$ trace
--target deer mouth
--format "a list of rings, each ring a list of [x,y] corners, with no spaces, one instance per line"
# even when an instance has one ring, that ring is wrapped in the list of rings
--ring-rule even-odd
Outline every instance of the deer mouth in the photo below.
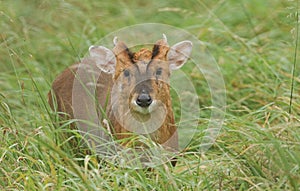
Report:
[[[157,102],[156,100],[152,100],[150,104],[145,105],[139,104],[140,103],[136,100],[132,100],[131,102],[131,106],[132,110],[138,113],[145,115],[152,113],[157,107]]]

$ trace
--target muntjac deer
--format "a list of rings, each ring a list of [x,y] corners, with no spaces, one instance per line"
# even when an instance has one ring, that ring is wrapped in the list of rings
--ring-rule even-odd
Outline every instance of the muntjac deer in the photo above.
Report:
[[[95,91],[96,106],[103,109],[111,125],[111,132],[117,140],[130,138],[130,133],[134,133],[141,134],[152,139],[155,142],[170,150],[178,150],[178,136],[172,109],[169,80],[171,71],[181,68],[189,57],[192,50],[192,43],[189,41],[182,41],[170,47],[167,42],[167,38],[163,34],[163,39],[157,41],[151,50],[143,48],[136,52],[131,52],[123,42],[114,39],[114,48],[110,50],[102,46],[91,46],[89,49],[90,56],[84,59],[81,63],[71,66],[60,74],[53,83],[52,87],[53,95],[49,92],[48,96],[50,106],[58,111],[68,114],[70,118],[77,118],[74,114],[74,106],[79,104],[83,111],[77,111],[87,115],[87,110],[96,110],[88,106],[84,105],[84,101],[79,100],[75,103],[72,97],[75,80],[80,68],[86,68],[83,70],[86,76],[92,75],[96,76]],[[83,85],[90,86],[85,79],[81,79]],[[75,96],[80,97],[83,92],[77,91]]]

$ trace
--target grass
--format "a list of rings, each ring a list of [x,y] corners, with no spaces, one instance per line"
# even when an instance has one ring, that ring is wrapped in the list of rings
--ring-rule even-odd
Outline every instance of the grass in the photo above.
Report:
[[[0,117],[0,190],[7,190],[300,190],[300,131],[299,66],[296,57],[299,52],[296,48],[296,19],[297,5],[296,1],[265,0],[237,1],[232,0],[170,1],[93,1],[89,0],[55,1],[28,1],[17,0],[13,1],[0,1]],[[206,43],[211,53],[215,58],[223,75],[226,87],[227,102],[224,126],[213,146],[206,153],[199,153],[197,149],[203,134],[196,134],[189,147],[178,159],[178,165],[173,168],[167,164],[157,167],[152,171],[119,168],[101,161],[99,163],[94,155],[79,154],[72,146],[71,140],[81,138],[77,133],[68,138],[64,133],[72,131],[66,127],[73,121],[58,122],[57,115],[51,111],[46,101],[46,96],[52,82],[56,75],[84,55],[88,47],[110,32],[131,25],[146,22],[154,22],[163,23],[185,29]],[[203,115],[199,120],[199,129],[206,127],[210,111],[211,97],[205,79],[200,75],[194,74],[192,78],[198,92]],[[290,106],[291,80],[294,80],[292,108]],[[190,67],[186,66],[185,71],[191,71]]]

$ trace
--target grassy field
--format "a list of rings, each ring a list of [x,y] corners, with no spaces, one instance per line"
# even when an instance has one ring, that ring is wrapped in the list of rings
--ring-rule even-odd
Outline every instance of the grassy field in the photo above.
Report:
[[[296,59],[299,52],[297,48],[297,0],[225,0],[211,1],[207,0],[191,1],[172,0],[162,1],[131,1],[55,0],[51,1],[39,0],[0,0],[0,165],[0,190],[300,190],[300,72],[300,66]],[[188,149],[178,159],[178,165],[174,168],[167,164],[157,167],[152,171],[119,168],[103,162],[98,163],[93,155],[80,155],[72,148],[71,139],[61,132],[68,132],[68,125],[71,121],[59,125],[56,114],[50,110],[46,100],[52,81],[62,70],[76,61],[86,53],[88,47],[109,33],[127,26],[147,22],[162,23],[184,29],[206,43],[211,53],[215,58],[223,75],[226,87],[227,104],[224,124],[213,146],[205,153],[198,152],[196,148],[203,133],[196,134]],[[199,128],[208,124],[205,116],[209,117],[211,97],[204,78],[200,76],[193,76],[193,82],[198,86],[199,101],[204,114],[199,120]],[[294,68],[293,99],[291,105],[290,98]]]

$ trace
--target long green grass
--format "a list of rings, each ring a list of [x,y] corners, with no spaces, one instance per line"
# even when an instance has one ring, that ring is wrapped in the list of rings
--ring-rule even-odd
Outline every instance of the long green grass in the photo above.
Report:
[[[0,190],[300,190],[300,77],[300,66],[297,60],[296,38],[298,9],[296,0],[225,0],[211,1],[207,0],[191,1],[170,0],[164,1],[130,1],[56,0],[50,1],[42,0],[38,1],[2,0],[0,4]],[[97,159],[94,155],[78,153],[82,148],[74,148],[73,140],[80,139],[80,135],[71,132],[69,125],[72,121],[59,122],[57,114],[51,110],[47,103],[47,94],[56,75],[83,56],[89,47],[107,34],[120,28],[146,22],[163,23],[185,29],[207,44],[211,53],[215,58],[224,77],[226,88],[227,103],[224,125],[213,146],[205,153],[198,152],[197,148],[203,135],[200,131],[179,158],[176,168],[167,164],[159,166],[152,170],[138,170],[121,168]],[[199,120],[199,128],[206,126],[210,111],[211,97],[204,78],[199,75],[192,75],[193,83],[198,87],[199,101],[204,114]],[[294,75],[292,108],[290,105],[292,74],[294,68]],[[191,69],[185,65],[187,71]]]

